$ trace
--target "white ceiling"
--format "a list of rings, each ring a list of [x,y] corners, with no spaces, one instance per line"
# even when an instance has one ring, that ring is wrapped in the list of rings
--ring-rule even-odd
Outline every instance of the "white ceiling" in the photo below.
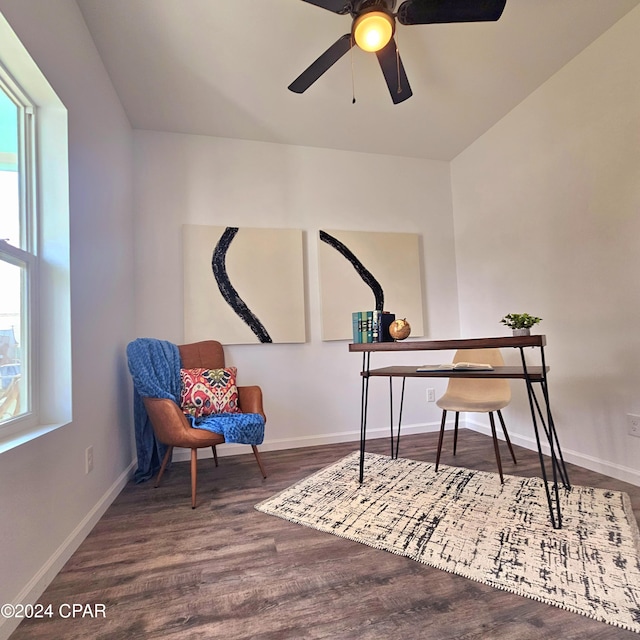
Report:
[[[77,0],[133,128],[208,135],[443,160],[452,159],[597,37],[638,4],[640,0],[508,0],[501,20],[491,23],[397,26],[396,38],[414,97],[394,107],[375,56],[354,48],[352,58],[348,53],[304,94],[294,94],[286,88],[316,57],[350,29],[351,17],[337,15],[300,0]],[[352,65],[357,103],[352,104]]]

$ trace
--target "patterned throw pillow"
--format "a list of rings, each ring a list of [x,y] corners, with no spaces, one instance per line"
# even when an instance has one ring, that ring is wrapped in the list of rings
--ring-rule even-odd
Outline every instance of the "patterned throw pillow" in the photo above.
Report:
[[[188,369],[181,369],[181,406],[184,413],[189,414],[197,418],[211,414],[224,413],[238,413],[238,393],[236,385],[237,368],[233,367],[221,369],[206,369],[202,368]]]

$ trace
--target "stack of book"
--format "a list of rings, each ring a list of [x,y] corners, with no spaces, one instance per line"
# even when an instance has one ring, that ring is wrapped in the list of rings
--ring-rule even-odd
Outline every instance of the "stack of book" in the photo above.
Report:
[[[352,312],[353,343],[368,343],[390,341],[389,330],[389,326],[395,319],[395,314],[384,312],[377,310],[368,311]]]

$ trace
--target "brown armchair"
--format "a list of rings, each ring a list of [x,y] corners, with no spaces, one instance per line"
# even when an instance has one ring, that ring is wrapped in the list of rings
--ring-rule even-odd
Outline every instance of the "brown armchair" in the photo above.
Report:
[[[186,417],[176,403],[168,399],[144,397],[143,402],[157,439],[168,447],[154,485],[158,487],[167,465],[171,458],[174,447],[191,448],[191,478],[192,508],[196,508],[197,472],[197,449],[211,447],[213,454],[215,465],[218,466],[216,446],[225,442],[224,436],[204,430],[192,428]],[[209,340],[180,346],[179,350],[183,369],[202,368],[213,369],[225,367],[223,346],[217,341]],[[254,413],[262,415],[266,422],[262,401],[262,392],[259,386],[238,387],[239,407],[243,413]],[[257,446],[251,445],[263,478],[267,477]]]

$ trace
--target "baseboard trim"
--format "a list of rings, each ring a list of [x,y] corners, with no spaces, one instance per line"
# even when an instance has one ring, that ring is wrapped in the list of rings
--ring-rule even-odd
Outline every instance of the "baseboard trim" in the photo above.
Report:
[[[565,462],[571,463],[586,469],[635,485],[640,487],[640,471],[601,459],[563,447],[562,451]],[[533,451],[537,451],[536,440],[532,437],[521,436],[510,432],[509,435],[512,443]],[[467,418],[464,422],[464,427],[491,437],[491,431],[489,426]],[[549,455],[549,446],[542,442],[542,450],[545,455]],[[498,427],[497,436],[503,440],[500,430]]]
[[[26,585],[14,600],[12,604],[31,604],[37,602],[41,595],[91,531],[130,479],[137,463],[134,459],[83,519],[75,528],[49,559]],[[0,640],[7,640],[20,623],[20,619],[10,618],[1,618],[0,623]]]

